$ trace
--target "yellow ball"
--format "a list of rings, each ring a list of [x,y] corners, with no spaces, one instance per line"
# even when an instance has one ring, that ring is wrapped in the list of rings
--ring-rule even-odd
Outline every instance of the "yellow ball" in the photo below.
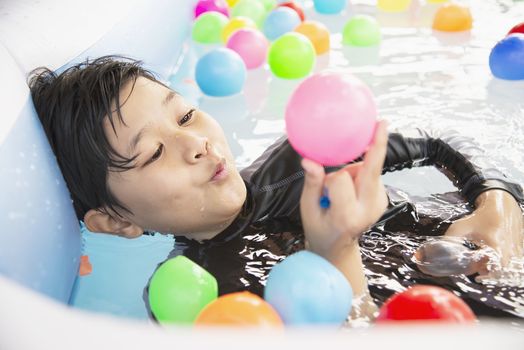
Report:
[[[445,4],[440,7],[435,15],[433,22],[432,28],[439,31],[452,32],[471,30],[472,26],[473,19],[468,7],[462,6],[455,4]]]
[[[231,35],[238,30],[244,28],[250,28],[257,29],[257,26],[253,20],[249,18],[239,16],[241,17],[236,17],[231,19],[225,26],[222,31],[221,37],[223,42],[226,43]]]
[[[230,8],[231,7],[232,7],[236,5],[236,3],[240,0],[226,0]]]
[[[399,12],[406,11],[409,7],[411,0],[378,0],[377,5],[380,10],[388,12]]]

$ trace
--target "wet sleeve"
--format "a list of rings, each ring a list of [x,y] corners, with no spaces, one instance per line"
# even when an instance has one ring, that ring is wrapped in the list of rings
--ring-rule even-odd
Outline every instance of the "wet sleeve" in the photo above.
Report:
[[[515,182],[510,180],[498,170],[490,164],[482,149],[470,138],[462,136],[455,132],[448,132],[440,134],[435,132],[430,133],[420,130],[414,130],[410,132],[390,133],[386,158],[383,169],[383,173],[408,168],[433,165],[440,169],[457,187],[470,204],[474,205],[475,200],[481,193],[493,189],[499,189],[509,192],[520,204],[524,203],[522,187]]]

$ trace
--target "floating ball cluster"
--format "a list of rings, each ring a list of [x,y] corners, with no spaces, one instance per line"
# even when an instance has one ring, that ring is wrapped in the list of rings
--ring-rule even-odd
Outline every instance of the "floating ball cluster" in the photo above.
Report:
[[[304,250],[289,256],[273,267],[268,276],[263,298],[246,291],[226,294],[218,297],[217,280],[200,266],[183,256],[170,259],[163,263],[154,273],[149,288],[149,303],[154,316],[162,324],[193,325],[198,326],[225,326],[275,328],[281,328],[285,325],[289,326],[308,325],[340,326],[347,318],[352,309],[353,297],[352,289],[346,277],[330,262],[311,252]],[[404,321],[434,321],[452,323],[474,323],[477,319],[467,304],[451,292],[439,287],[420,285],[415,285],[391,297],[381,306],[376,324]]]

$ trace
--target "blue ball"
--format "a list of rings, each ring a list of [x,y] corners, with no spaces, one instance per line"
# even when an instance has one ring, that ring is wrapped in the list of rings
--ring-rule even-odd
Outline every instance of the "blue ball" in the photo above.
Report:
[[[493,75],[498,78],[508,80],[524,80],[524,34],[520,33],[515,33],[510,35],[509,35],[497,43],[494,48],[493,48],[489,57],[489,65]]]
[[[264,299],[273,306],[281,317],[285,324],[292,325],[323,324],[342,324],[348,316],[351,310],[352,300],[352,289],[344,275],[333,265],[325,259],[309,251],[301,251],[292,255],[273,267],[269,275],[264,292]]]
[[[263,28],[263,32],[269,40],[274,40],[286,33],[294,30],[301,22],[299,15],[293,10],[287,7],[279,7],[274,10],[266,17]]]
[[[196,80],[198,85],[204,94],[217,97],[229,96],[238,93],[242,90],[246,77],[246,67],[241,57],[235,52],[227,48],[219,48],[211,51],[200,58],[197,63],[195,70]]]
[[[341,12],[346,6],[346,1],[348,0],[314,0],[314,7],[317,12],[323,14],[336,14]]]

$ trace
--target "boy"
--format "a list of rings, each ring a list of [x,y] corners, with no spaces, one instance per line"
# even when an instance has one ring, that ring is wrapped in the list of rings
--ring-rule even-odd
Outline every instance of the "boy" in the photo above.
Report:
[[[445,169],[452,177],[469,203],[476,208],[473,214],[454,223],[445,234],[463,236],[496,249],[505,263],[514,255],[522,254],[522,215],[517,202],[523,200],[521,186],[505,181],[501,176],[489,178],[463,154],[442,139],[424,135],[414,138],[405,138],[399,134],[387,135],[385,123],[379,123],[375,137],[363,160],[340,168],[329,168],[327,176],[323,167],[309,160],[301,160],[285,139],[278,140],[256,163],[239,173],[220,126],[206,113],[191,105],[140,67],[139,63],[120,58],[104,57],[69,68],[58,76],[45,69],[35,74],[30,82],[34,103],[71,193],[76,213],[90,230],[134,238],[148,231],[171,233],[178,237],[173,255],[185,254],[211,272],[218,280],[220,294],[246,289],[261,294],[267,271],[278,261],[307,244],[307,248],[331,261],[348,279],[356,295],[366,294],[367,286],[357,239],[383,215],[382,222],[400,208],[394,205],[384,214],[389,201],[380,176],[383,171],[433,164]],[[329,190],[331,206],[324,210],[318,205],[324,186]]]

